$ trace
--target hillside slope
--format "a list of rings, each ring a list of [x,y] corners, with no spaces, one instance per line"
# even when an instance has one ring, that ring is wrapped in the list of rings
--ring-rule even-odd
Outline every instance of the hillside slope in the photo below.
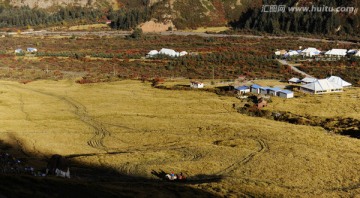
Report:
[[[10,9],[19,8],[23,6],[27,6],[32,9],[39,10],[46,10],[52,13],[57,12],[59,7],[71,7],[78,6],[97,11],[93,16],[82,16],[83,12],[73,13],[80,10],[71,11],[66,15],[75,16],[73,19],[78,20],[74,23],[91,23],[98,22],[99,18],[115,20],[111,27],[115,29],[133,29],[140,24],[147,21],[164,22],[172,21],[177,29],[185,29],[189,28],[194,29],[200,27],[223,26],[230,24],[233,28],[243,30],[253,30],[261,32],[266,32],[274,34],[301,33],[321,34],[325,35],[356,36],[360,33],[360,13],[357,12],[359,8],[359,0],[350,1],[346,0],[339,1],[331,0],[310,1],[294,0],[272,0],[268,1],[256,0],[253,1],[249,0],[75,0],[77,1],[63,0],[58,1],[52,0],[25,0],[21,1],[9,0],[2,0],[2,7]],[[39,12],[36,17],[22,16],[15,10],[11,10],[4,16],[2,15],[3,9],[0,9],[0,27],[10,27],[48,25],[58,25],[66,21],[66,17],[62,13],[52,16],[43,17],[45,15]],[[352,7],[357,10],[351,12],[333,12],[325,11],[305,12],[301,11],[295,12],[289,11],[288,9],[284,12],[262,12],[263,5],[283,5],[288,6],[285,8],[304,6],[311,8],[312,6],[333,8],[342,7]],[[86,21],[78,22],[86,17]]]

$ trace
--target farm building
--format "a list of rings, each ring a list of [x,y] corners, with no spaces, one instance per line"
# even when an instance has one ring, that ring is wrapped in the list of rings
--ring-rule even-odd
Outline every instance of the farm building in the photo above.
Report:
[[[204,87],[204,83],[200,82],[192,81],[190,85],[191,88],[203,88]]]
[[[296,84],[301,83],[301,80],[298,78],[292,78],[288,80],[288,83],[292,84]]]
[[[260,94],[264,94],[264,95],[268,94],[269,89],[271,88],[269,87],[261,87],[260,90]]]
[[[339,92],[343,91],[343,87],[342,86],[335,83],[331,82],[327,79],[320,79],[322,80],[318,80],[312,83],[307,84],[300,87],[300,91],[302,91],[306,93],[317,94],[329,93],[334,92]]]
[[[310,47],[305,49],[301,52],[301,55],[308,57],[310,57],[314,56],[319,55],[321,51],[315,48]]]
[[[273,88],[269,88],[268,91],[269,96],[270,95],[277,96],[277,94],[280,90],[281,92],[281,88],[275,87]]]
[[[241,94],[249,93],[250,91],[250,87],[248,86],[239,86],[241,87],[236,87],[235,90],[237,90],[238,93]]]
[[[34,53],[32,52],[36,52],[39,51],[35,48],[27,48],[27,52]]]
[[[292,91],[288,90],[281,90],[277,92],[277,96],[281,97],[282,98],[293,98],[294,97],[294,93]]]
[[[343,57],[347,55],[347,50],[345,49],[333,49],[328,51],[324,54],[327,56],[334,57],[332,56],[339,57]]]
[[[251,93],[259,94],[260,92],[260,90],[261,86],[256,84],[254,84],[250,86],[250,89]]]
[[[267,101],[265,100],[261,97],[260,97],[255,105],[257,109],[262,109],[262,108],[267,106]]]
[[[343,87],[347,87],[352,86],[352,84],[345,81],[341,78],[337,76],[331,76],[326,79],[331,82],[339,85]]]
[[[312,83],[318,80],[319,79],[308,77],[303,78],[301,81],[303,84],[307,84]]]

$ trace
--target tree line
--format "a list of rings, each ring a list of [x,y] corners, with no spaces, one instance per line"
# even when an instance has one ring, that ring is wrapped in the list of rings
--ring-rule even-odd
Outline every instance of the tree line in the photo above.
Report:
[[[355,35],[360,33],[360,14],[348,13],[324,12],[290,12],[286,8],[285,12],[270,12],[270,10],[266,10],[262,7],[250,8],[239,18],[240,19],[230,24],[237,29],[244,29],[261,31],[271,33],[302,33],[325,34],[337,34],[339,35],[344,34]],[[315,2],[312,4],[297,5],[298,1],[290,0],[278,0],[274,1],[264,0],[262,5],[285,5],[286,7],[295,6],[321,7],[324,6],[336,8],[337,7],[353,7],[357,8],[358,1],[340,0],[322,0]]]
[[[27,6],[19,7],[6,7],[0,6],[0,28],[9,27],[19,27],[30,26],[53,25],[57,25],[62,22],[69,22],[77,20],[83,20],[87,22],[95,22],[103,15],[100,10],[92,9],[84,7],[64,7],[60,8],[57,12],[50,13],[42,9],[36,8],[31,9]]]
[[[28,6],[18,7],[7,7],[0,5],[0,28],[36,26],[45,26],[58,25],[66,23],[73,24],[83,24],[103,22],[109,18],[112,22],[110,26],[115,29],[129,30],[135,28],[138,24],[147,20],[150,15],[150,11],[146,8],[125,10],[125,9],[115,11],[110,9],[106,10],[106,11],[94,8],[73,6],[69,7],[60,7],[57,11],[52,13],[40,8],[29,8]]]

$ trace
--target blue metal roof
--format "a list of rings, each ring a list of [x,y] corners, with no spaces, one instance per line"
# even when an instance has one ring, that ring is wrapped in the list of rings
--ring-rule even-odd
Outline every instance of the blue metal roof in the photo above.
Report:
[[[281,88],[275,87],[273,88],[269,88],[268,90],[275,91],[278,92],[276,91],[281,91]]]
[[[247,86],[240,86],[235,88],[237,90],[245,90],[250,88]]]
[[[259,89],[266,90],[272,89],[269,87],[262,87]]]
[[[261,86],[256,84],[252,84],[254,85],[251,85],[251,87],[257,89],[261,88]]]
[[[292,91],[288,90],[282,90],[278,92],[289,94],[294,93]]]

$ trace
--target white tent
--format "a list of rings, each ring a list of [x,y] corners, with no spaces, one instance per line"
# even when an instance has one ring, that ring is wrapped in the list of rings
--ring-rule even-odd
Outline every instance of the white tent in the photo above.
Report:
[[[163,55],[165,55],[173,57],[177,57],[184,56],[188,54],[186,51],[178,52],[176,52],[176,51],[172,49],[163,48],[159,51],[155,50],[151,50],[146,56],[147,58],[152,57],[154,57],[160,54]]]
[[[290,50],[287,54],[284,55],[287,56],[295,56],[300,54],[298,52],[294,50]]]
[[[16,49],[15,52],[16,53],[23,53],[23,50],[19,48],[20,49]]]
[[[339,85],[343,87],[347,87],[352,85],[352,84],[345,81],[341,78],[337,76],[331,76],[326,79],[331,82]]]
[[[146,57],[153,57],[159,54],[160,53],[156,50],[151,50],[147,55]]]
[[[189,54],[185,51],[183,51],[178,54],[181,56],[183,56]]]
[[[331,56],[346,56],[347,52],[347,50],[345,49],[333,49],[328,51],[324,54],[326,55]]]
[[[175,50],[164,48],[162,48],[159,52],[159,54],[166,55],[173,57],[176,57],[177,56],[177,52]]]
[[[39,51],[35,48],[33,48],[29,47],[28,49],[27,47],[27,52],[32,52],[30,53],[35,52]]]
[[[300,87],[300,90],[304,92],[316,94],[328,93],[335,92],[340,92],[344,89],[343,88],[342,86],[335,83],[331,82],[327,79],[322,79],[311,83],[304,85]]]
[[[349,49],[347,52],[347,54],[353,55],[357,53],[359,51],[356,49]]]
[[[301,55],[311,57],[317,55],[321,54],[320,53],[320,50],[317,49],[312,47],[311,47],[304,49],[301,53]]]

